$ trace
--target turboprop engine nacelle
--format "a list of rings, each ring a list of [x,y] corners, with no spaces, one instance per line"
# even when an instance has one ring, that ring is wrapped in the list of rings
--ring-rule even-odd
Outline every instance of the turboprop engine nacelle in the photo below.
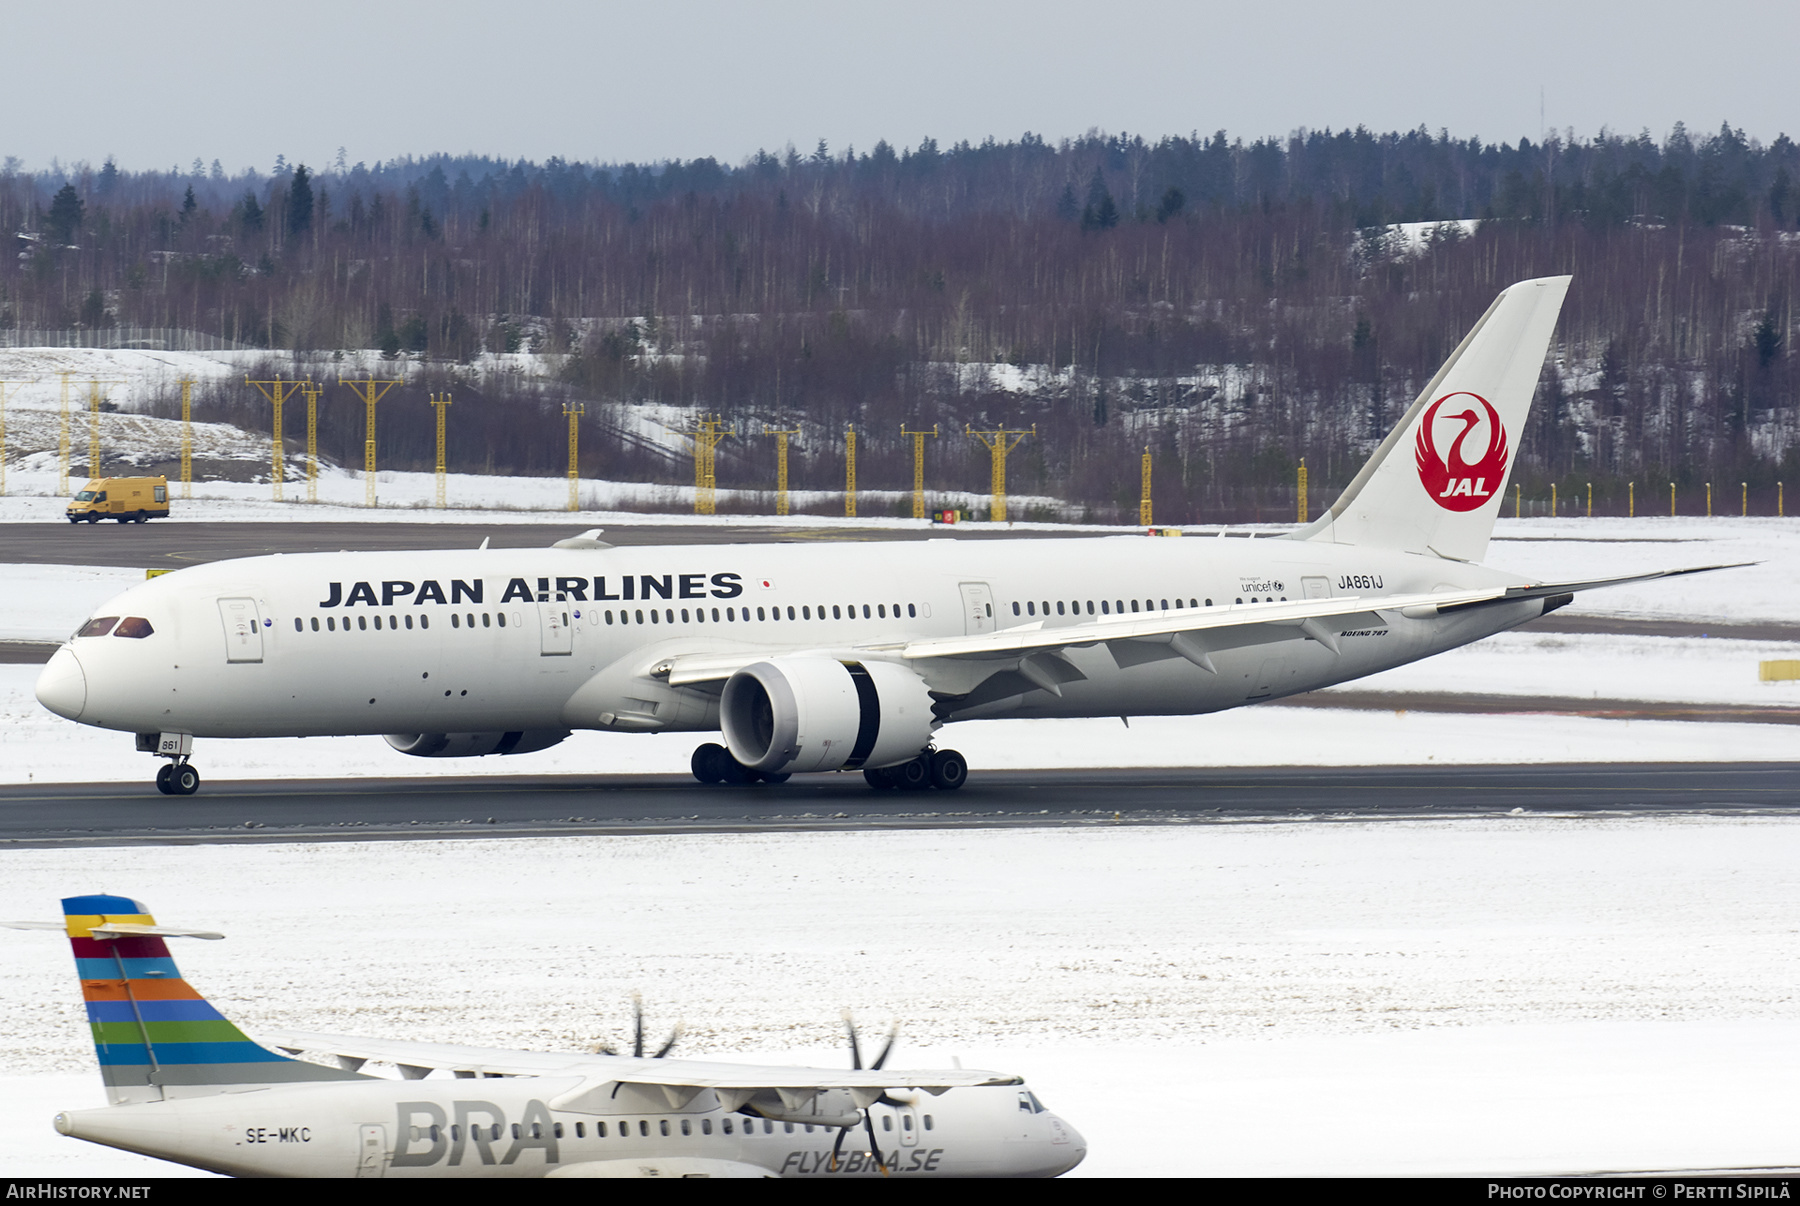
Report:
[[[922,680],[908,668],[878,661],[860,662],[798,655],[756,663],[733,674],[724,686],[720,707],[721,726],[732,756],[747,767],[772,773],[784,773],[881,767],[905,762],[917,756],[928,743],[934,719],[929,692]]]
[[[395,749],[412,756],[437,758],[521,754],[539,751],[558,744],[571,734],[568,729],[539,729],[535,730],[467,733],[437,733],[387,734],[384,739]]]

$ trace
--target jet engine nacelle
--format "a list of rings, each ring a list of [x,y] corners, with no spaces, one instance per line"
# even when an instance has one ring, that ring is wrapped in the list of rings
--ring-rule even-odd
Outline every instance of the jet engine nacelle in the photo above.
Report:
[[[535,730],[467,733],[435,733],[389,734],[384,738],[394,749],[412,756],[438,758],[520,754],[539,751],[558,744],[571,734],[568,729],[539,729]]]
[[[906,762],[919,754],[928,743],[934,719],[929,692],[922,680],[908,668],[884,662],[843,661],[826,657],[780,657],[743,668],[727,679],[720,702],[721,727],[732,756],[747,767],[772,773],[785,773],[881,767]]]

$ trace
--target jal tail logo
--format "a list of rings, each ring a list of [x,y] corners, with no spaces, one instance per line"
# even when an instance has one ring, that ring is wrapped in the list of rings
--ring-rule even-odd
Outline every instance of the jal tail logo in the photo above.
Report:
[[[1416,442],[1417,472],[1426,491],[1439,506],[1455,512],[1468,512],[1483,506],[1500,491],[1508,463],[1509,449],[1505,431],[1493,406],[1475,393],[1459,392],[1442,396],[1428,408],[1421,423]],[[1447,432],[1455,429],[1450,425],[1459,420],[1464,426],[1452,437],[1447,454],[1439,452],[1437,423],[1441,414]],[[1468,460],[1466,443],[1472,435],[1485,443],[1485,449],[1475,461]]]

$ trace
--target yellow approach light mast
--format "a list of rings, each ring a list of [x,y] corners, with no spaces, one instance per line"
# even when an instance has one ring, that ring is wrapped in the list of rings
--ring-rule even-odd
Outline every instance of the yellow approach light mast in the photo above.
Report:
[[[429,395],[429,403],[434,407],[436,414],[436,508],[441,510],[447,507],[446,418],[447,407],[452,403],[452,395],[447,393]]]
[[[563,413],[568,419],[568,468],[569,496],[567,510],[573,512],[579,510],[578,491],[578,420],[585,412],[585,404],[564,404]],[[440,482],[442,470],[442,447],[440,434]]]
[[[694,513],[710,515],[716,512],[716,488],[715,455],[716,445],[725,438],[736,433],[726,428],[721,417],[715,413],[701,416],[692,429],[665,428],[671,433],[691,439],[694,449],[695,483]]]
[[[366,404],[365,460],[366,506],[372,508],[377,507],[376,452],[376,405],[384,395],[402,381],[369,379],[357,380],[340,380],[340,384],[352,390]]]
[[[191,499],[192,471],[192,437],[191,424],[192,390],[194,379],[186,377],[180,381],[181,389],[182,438],[181,449],[181,496],[184,500]]]
[[[90,383],[89,413],[90,425],[88,460],[88,474],[91,479],[103,476],[100,455],[100,409],[103,396],[101,386],[123,384],[123,381],[116,379],[104,380],[91,378]]]
[[[857,502],[856,467],[856,436],[852,426],[846,429],[846,466],[845,511],[846,517],[855,517]]]
[[[765,428],[761,434],[777,438],[777,448],[776,516],[787,516],[790,512],[788,495],[789,481],[788,440],[790,436],[801,434],[800,429],[778,430]]]
[[[1152,455],[1147,445],[1141,459],[1141,490],[1139,516],[1139,525],[1147,528],[1153,525],[1152,488]]]
[[[1309,520],[1308,489],[1308,473],[1304,458],[1300,458],[1297,473],[1297,523],[1306,524]]]
[[[317,449],[317,404],[323,388],[308,380],[301,386],[301,391],[307,402],[307,500],[309,504],[317,503],[317,484],[319,463]]]
[[[1029,431],[1001,429],[989,431],[975,431],[965,426],[965,434],[982,442],[989,448],[991,456],[991,500],[990,521],[1007,522],[1005,465],[1007,456],[1023,439],[1036,434],[1035,425]]]
[[[285,381],[279,376],[273,380],[253,381],[246,377],[245,383],[256,387],[273,405],[272,497],[274,501],[284,501],[285,462],[284,455],[285,435],[283,417],[283,408],[285,401],[309,382]]]
[[[926,516],[923,483],[923,458],[924,438],[938,438],[938,427],[936,423],[930,432],[909,430],[902,426],[901,435],[913,437],[913,518],[923,520]]]

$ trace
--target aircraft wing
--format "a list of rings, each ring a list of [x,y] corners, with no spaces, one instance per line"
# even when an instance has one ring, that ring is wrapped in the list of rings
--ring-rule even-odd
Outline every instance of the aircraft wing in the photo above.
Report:
[[[1024,1082],[1017,1075],[973,1069],[934,1069],[856,1070],[573,1053],[546,1053],[400,1040],[384,1040],[294,1031],[264,1031],[262,1040],[289,1053],[330,1054],[343,1062],[390,1062],[401,1068],[403,1075],[415,1080],[434,1070],[450,1071],[461,1077],[530,1076],[560,1075],[678,1090],[779,1091],[804,1092],[835,1088],[874,1094],[891,1089],[914,1088],[938,1094],[950,1088],[1015,1085]]]
[[[1414,619],[1473,607],[1565,595],[1591,589],[1738,567],[1740,563],[1656,571],[1608,579],[1498,586],[1400,595],[1354,596],[1176,609],[1145,614],[1096,617],[1081,623],[1046,627],[1042,620],[982,634],[924,639],[816,652],[835,657],[886,657],[911,661],[942,658],[983,659],[1026,657],[1035,652],[1117,641],[1172,643],[1179,654],[1205,666],[1209,650],[1279,638],[1278,629],[1295,629],[1335,650],[1337,633],[1345,624],[1327,625],[1330,620],[1348,621],[1351,628],[1366,624],[1381,612],[1399,612]],[[721,681],[772,654],[749,650],[672,655],[656,664],[650,672],[676,686]]]
[[[1396,611],[1415,619],[1473,607],[1571,594],[1584,590],[1735,567],[1722,565],[1659,571],[1602,580],[1515,585],[1403,595],[1356,596],[1178,609],[1144,615],[1099,617],[1080,624],[1046,628],[1040,623],[984,634],[912,641],[899,650],[905,660],[945,657],[993,657],[1118,640],[1195,636],[1192,651],[1203,657],[1206,632],[1235,629],[1291,627],[1332,647],[1336,635],[1322,620]]]

